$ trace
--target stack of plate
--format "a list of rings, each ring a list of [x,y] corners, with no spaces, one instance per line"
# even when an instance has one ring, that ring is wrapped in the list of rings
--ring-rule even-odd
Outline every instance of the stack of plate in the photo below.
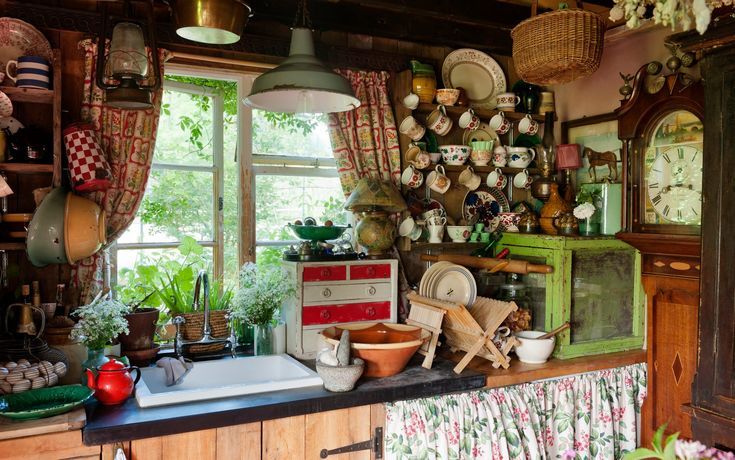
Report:
[[[430,298],[461,304],[467,306],[472,306],[477,296],[477,287],[475,279],[469,270],[462,266],[445,261],[441,261],[434,264],[425,272],[420,282],[419,289],[419,295]]]

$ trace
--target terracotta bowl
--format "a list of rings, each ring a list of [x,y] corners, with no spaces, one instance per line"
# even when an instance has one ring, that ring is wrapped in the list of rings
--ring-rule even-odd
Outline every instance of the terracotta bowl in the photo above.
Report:
[[[351,346],[353,356],[363,359],[366,365],[363,377],[385,377],[397,374],[403,370],[410,359],[424,342],[429,338],[430,333],[419,327],[399,324],[367,323],[349,326],[331,327],[320,332],[325,341],[334,346],[338,344],[343,330],[350,330]]]
[[[80,260],[95,254],[106,242],[105,214],[97,203],[69,192],[66,197],[65,212],[64,241],[68,263],[73,264]]]

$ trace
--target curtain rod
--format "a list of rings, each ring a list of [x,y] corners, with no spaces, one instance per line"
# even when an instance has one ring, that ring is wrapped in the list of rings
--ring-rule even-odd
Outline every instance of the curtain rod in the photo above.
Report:
[[[268,63],[245,60],[239,60],[235,59],[209,56],[173,51],[172,54],[172,58],[178,58],[203,62],[224,64],[243,67],[262,69],[270,69],[275,68],[277,64]]]

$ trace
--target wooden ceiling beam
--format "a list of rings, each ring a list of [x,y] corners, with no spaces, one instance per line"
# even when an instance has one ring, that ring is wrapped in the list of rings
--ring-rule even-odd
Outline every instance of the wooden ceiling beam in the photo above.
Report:
[[[435,0],[431,2],[424,0],[314,0],[313,4],[319,2],[333,4],[338,3],[355,4],[393,14],[401,15],[404,21],[408,22],[420,17],[457,24],[491,27],[510,30],[519,22],[527,18],[530,10],[523,6],[498,1],[454,0]]]
[[[403,15],[381,9],[365,7],[355,3],[347,2],[330,3],[326,2],[315,2],[310,4],[310,16],[313,28],[319,31],[336,31],[368,35],[448,47],[468,47],[480,49],[487,52],[504,55],[510,55],[511,41],[509,30],[480,24],[457,24],[450,21],[438,21],[434,18],[423,16],[415,16],[408,19]],[[270,22],[289,25],[293,23],[296,2],[279,0],[254,0],[254,15],[250,22],[254,26]]]

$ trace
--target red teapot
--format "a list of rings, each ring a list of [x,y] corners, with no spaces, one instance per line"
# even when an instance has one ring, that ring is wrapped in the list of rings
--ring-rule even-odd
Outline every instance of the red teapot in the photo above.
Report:
[[[141,376],[140,368],[133,366],[129,367],[120,361],[115,359],[111,359],[106,363],[96,368],[98,372],[97,376],[89,369],[86,370],[87,382],[87,386],[95,391],[95,397],[101,403],[107,405],[114,405],[123,403],[132,393]],[[133,370],[137,373],[134,380],[130,374]]]

